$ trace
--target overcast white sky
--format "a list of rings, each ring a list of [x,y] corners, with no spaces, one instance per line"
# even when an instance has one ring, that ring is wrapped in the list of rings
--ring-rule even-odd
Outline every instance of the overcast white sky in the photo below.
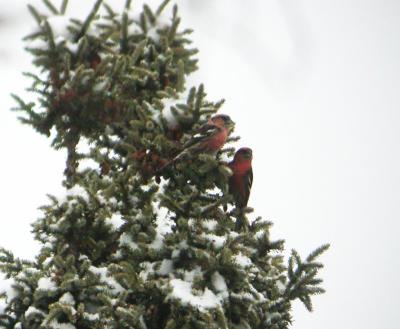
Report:
[[[400,111],[400,2],[393,0],[261,0],[242,1],[222,0],[179,0],[184,26],[195,28],[194,41],[200,52],[200,70],[194,79],[204,82],[211,99],[225,98],[227,102],[222,111],[231,115],[237,123],[237,131],[243,137],[238,145],[253,147],[254,153],[254,182],[250,203],[259,215],[274,221],[273,237],[287,239],[286,248],[296,248],[304,255],[322,243],[331,242],[331,249],[323,258],[326,268],[323,273],[327,294],[314,298],[315,311],[309,315],[299,303],[294,308],[294,329],[356,329],[399,329],[400,261],[399,253],[400,219]],[[18,257],[31,258],[38,252],[38,246],[32,239],[29,224],[41,214],[36,208],[46,202],[46,193],[62,194],[60,184],[65,155],[51,150],[48,140],[16,121],[16,114],[7,110],[14,105],[8,94],[12,92],[21,93],[26,84],[19,73],[30,68],[29,58],[22,50],[21,37],[27,33],[32,23],[25,9],[26,1],[11,2],[0,0],[0,86],[1,153],[0,170],[1,218],[0,245],[12,250]],[[82,10],[91,1],[70,0],[71,4]]]

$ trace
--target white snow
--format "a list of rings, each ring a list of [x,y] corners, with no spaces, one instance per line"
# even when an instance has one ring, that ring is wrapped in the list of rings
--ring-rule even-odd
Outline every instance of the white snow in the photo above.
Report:
[[[161,113],[162,117],[166,120],[167,124],[170,129],[177,127],[178,123],[173,113],[172,112],[172,107],[179,102],[179,100],[175,98],[164,98],[160,100],[163,104],[163,108]]]
[[[285,284],[280,280],[276,280],[276,285],[280,293],[283,294],[286,289],[286,284]]]
[[[218,293],[218,295],[222,297],[222,298],[226,298],[229,296],[228,289],[226,282],[223,276],[218,272],[218,271],[214,273],[211,278],[212,283],[215,289]]]
[[[183,304],[188,304],[200,310],[219,307],[221,306],[221,298],[214,294],[211,290],[207,288],[203,291],[193,291],[191,282],[184,281],[180,279],[174,279],[169,282],[172,290],[167,299],[177,299]]]
[[[110,286],[113,293],[119,293],[124,291],[125,289],[112,277],[108,275],[108,271],[106,267],[96,267],[92,265],[89,269],[92,272],[100,276],[100,281]]]
[[[69,292],[67,292],[62,295],[62,296],[59,300],[59,302],[70,305],[75,305],[75,301],[73,295]]]
[[[163,207],[159,208],[159,203],[154,201],[153,200],[153,205],[158,214],[156,222],[156,234],[152,242],[147,247],[154,249],[159,250],[163,247],[164,243],[164,236],[167,234],[172,232],[172,226],[175,225],[169,214],[168,209],[164,208]],[[138,245],[133,241],[132,241],[131,237],[123,233],[120,238],[120,245],[124,244],[130,246],[133,250],[138,248]]]
[[[157,232],[155,237],[153,241],[148,246],[153,249],[157,250],[161,250],[163,246],[164,236]]]
[[[80,137],[80,139],[76,147],[76,148],[79,153],[86,154],[90,153],[91,149],[91,146],[89,141],[84,137]],[[103,149],[100,150],[103,151]]]
[[[77,328],[73,325],[69,323],[59,323],[58,321],[54,320],[52,320],[49,324],[50,328],[55,329],[75,329]]]
[[[79,160],[78,168],[77,171],[80,172],[90,169],[93,170],[98,170],[99,168],[99,164],[95,161],[92,159],[88,158],[84,158],[84,159]]]
[[[145,262],[144,262],[139,265],[143,268],[141,272],[140,270],[139,276],[143,281],[147,281],[149,274],[151,274],[155,272],[154,269],[155,263]]]
[[[179,244],[177,249],[174,249],[172,252],[171,256],[174,260],[174,258],[178,258],[180,254],[181,250],[184,250],[188,248],[187,240],[182,240]]]
[[[117,230],[126,222],[122,219],[122,215],[118,212],[116,213],[114,213],[110,219],[109,218],[110,223],[115,230]]]
[[[229,237],[233,239],[237,238],[239,235],[240,234],[234,231],[230,231],[232,232],[229,232]]]
[[[148,27],[147,36],[152,39],[157,43],[160,41],[160,36],[157,31],[157,30],[162,29],[171,25],[171,19],[167,18],[166,16],[162,14],[163,15],[158,16],[156,21],[154,25],[149,28]]]
[[[79,49],[79,42],[72,42],[68,40],[65,43],[65,45],[69,50],[70,51],[75,54],[77,54]]]
[[[116,206],[118,205],[118,200],[114,197],[110,197],[112,198],[108,198],[110,199],[108,200],[111,205]]]
[[[142,327],[142,328],[147,329],[147,326],[144,320],[144,318],[142,314],[139,318],[140,323]]]
[[[227,239],[227,237],[225,236],[220,236],[212,234],[204,233],[203,232],[200,236],[207,240],[211,242],[215,248],[219,249],[223,247]]]
[[[149,28],[147,32],[147,36],[152,39],[156,42],[159,42],[160,38],[158,32],[157,34],[157,29],[159,29],[155,26],[153,26]]]
[[[184,271],[184,280],[187,281],[193,282],[195,279],[196,278],[202,278],[203,276],[203,272],[200,266],[196,266],[193,270],[189,271]]]
[[[48,49],[48,42],[42,39],[37,38],[33,40],[30,40],[27,45],[28,48],[37,49],[45,50]]]
[[[143,191],[143,192],[147,192],[155,185],[151,184],[147,184],[149,185],[142,185],[141,188]],[[146,154],[148,151],[147,149]]]
[[[190,218],[187,223],[190,228],[194,228],[196,223],[195,219],[191,218]]]
[[[202,226],[205,228],[210,231],[214,231],[216,227],[218,224],[219,223],[215,220],[206,220],[202,221]]]
[[[142,32],[138,25],[135,22],[131,24],[128,27],[128,35],[132,35],[141,34]]]
[[[57,15],[46,18],[46,20],[50,26],[53,33],[54,42],[58,45],[59,44],[64,43],[67,48],[73,53],[77,52],[79,48],[79,43],[74,41],[74,35],[68,30],[68,26],[72,24],[70,21],[71,17],[66,16],[62,15]],[[47,43],[39,41],[35,41],[29,45],[32,46],[36,46],[41,49],[45,49],[49,47]]]
[[[89,319],[87,320],[95,321],[99,319],[99,313],[94,313],[96,314],[90,313],[84,312],[86,313],[83,313],[84,318]]]
[[[173,271],[173,261],[168,259],[164,259],[161,263],[159,262],[145,262],[141,263],[142,271],[140,271],[139,275],[140,277],[143,281],[147,281],[149,274],[151,274],[155,273],[160,275],[165,276],[169,274]],[[154,270],[156,269],[154,268],[158,266],[159,266],[158,270]]]
[[[158,184],[159,188],[158,192],[162,194],[165,193],[165,190],[167,186],[169,183],[170,179],[165,179],[164,177],[160,177],[160,183]],[[159,208],[159,204],[158,204],[154,206],[157,206],[157,210]]]
[[[260,230],[258,231],[254,234],[255,238],[259,239],[263,237],[263,236],[266,232],[264,230]]]
[[[161,275],[166,275],[172,272],[173,268],[173,261],[168,259],[164,259],[161,263],[160,267],[157,272],[158,273]]]
[[[274,320],[280,319],[281,318],[281,314],[277,312],[273,312],[275,313],[267,313],[266,316],[266,323],[269,324]]]
[[[44,312],[38,309],[33,306],[30,306],[25,312],[25,317],[29,317],[28,316],[34,313],[44,314]]]
[[[68,201],[68,197],[72,197],[77,196],[82,197],[87,203],[89,200],[89,195],[86,190],[82,187],[78,185],[76,185],[71,188],[66,190],[65,194],[64,194],[61,196],[57,197],[57,199],[59,203],[63,203]]]
[[[108,87],[109,81],[106,79],[104,79],[96,83],[93,87],[93,91],[96,92],[102,92]]]
[[[81,261],[85,261],[89,259],[90,258],[86,255],[82,254],[80,254],[78,259]]]
[[[167,234],[172,232],[172,228],[175,224],[173,220],[171,219],[171,215],[168,209],[164,207],[160,207],[159,201],[153,201],[153,207],[157,213],[156,228],[156,235],[154,239],[150,245],[149,243],[149,247],[154,249],[159,250],[163,247],[164,236]]]
[[[43,277],[38,280],[38,289],[43,290],[47,290],[52,291],[57,290],[57,286],[56,286],[55,282],[52,281],[51,278],[47,277]]]
[[[0,314],[4,313],[5,309],[7,306],[7,304],[5,300],[4,299],[0,299]]]
[[[257,297],[259,301],[265,301],[268,299],[260,292],[251,284],[249,284],[250,291],[254,294],[253,295]]]
[[[17,291],[12,287],[15,283],[14,279],[10,278],[11,279],[5,279],[3,274],[1,272],[0,275],[0,295],[5,294],[6,296],[6,300],[2,299],[0,299],[0,313],[3,313],[7,303],[8,302],[13,298],[17,296],[16,295]]]
[[[220,155],[220,159],[222,162],[226,162],[227,163],[231,161],[232,160],[231,156],[230,158],[226,152],[225,152]],[[228,173],[230,170],[230,175],[234,174],[233,173],[232,170],[228,167],[225,168]]]
[[[120,236],[119,241],[119,245],[122,246],[126,246],[130,248],[131,250],[135,250],[139,248],[137,244],[133,241],[132,240],[131,236],[126,232],[125,232]]]
[[[253,265],[253,264],[250,258],[244,255],[240,252],[240,253],[234,256],[233,255],[234,261],[235,263],[244,268]]]
[[[54,255],[55,254],[51,254],[50,256],[45,259],[42,263],[44,267],[46,267],[50,266],[51,262],[53,261]],[[49,245],[50,248],[51,246],[51,244],[47,243],[44,245]]]
[[[245,292],[237,293],[231,292],[230,295],[231,298],[234,298],[238,300],[244,300],[250,302],[254,302],[258,300],[249,292]]]

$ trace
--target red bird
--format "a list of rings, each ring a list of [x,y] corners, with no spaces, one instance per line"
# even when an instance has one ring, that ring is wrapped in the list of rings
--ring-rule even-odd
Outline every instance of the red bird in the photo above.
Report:
[[[228,115],[219,114],[210,118],[207,123],[200,127],[196,134],[184,145],[184,150],[181,154],[185,152],[206,153],[216,153],[222,148],[229,136],[234,127],[235,124]]]
[[[234,159],[228,165],[233,173],[229,180],[229,193],[234,197],[234,201],[236,206],[240,210],[247,206],[248,201],[253,180],[252,163],[252,149],[245,147],[239,149],[235,154]]]
[[[176,157],[161,168],[160,171],[173,164],[182,158],[188,155],[193,156],[202,153],[206,153],[215,154],[223,147],[233,129],[235,124],[228,115],[219,114],[210,118],[207,123],[200,127],[194,136],[187,142],[183,146],[183,151],[179,153]]]

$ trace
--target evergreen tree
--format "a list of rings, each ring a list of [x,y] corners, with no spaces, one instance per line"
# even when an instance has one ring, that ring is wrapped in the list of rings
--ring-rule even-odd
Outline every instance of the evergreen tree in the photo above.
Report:
[[[283,258],[284,242],[270,238],[271,223],[260,218],[250,218],[251,208],[236,209],[228,188],[231,171],[221,156],[233,156],[234,148],[228,147],[215,154],[204,152],[182,154],[183,146],[224,103],[208,101],[203,86],[187,87],[186,77],[197,69],[196,51],[188,38],[190,30],[181,28],[177,7],[166,15],[168,0],[154,10],[145,5],[140,13],[128,0],[122,13],[116,13],[111,6],[98,0],[84,21],[66,16],[67,0],[58,8],[48,0],[44,0],[49,13],[42,13],[28,6],[39,27],[25,39],[39,72],[26,74],[33,82],[30,88],[38,97],[37,103],[28,103],[14,95],[23,121],[51,139],[53,148],[66,150],[67,156],[64,184],[67,192],[64,198],[49,197],[49,204],[42,207],[43,216],[32,225],[35,237],[43,246],[34,261],[19,260],[2,248],[0,252],[0,267],[11,287],[0,294],[5,304],[0,313],[0,327],[25,329],[160,328],[288,328],[291,322],[291,303],[298,298],[308,310],[312,310],[311,295],[323,293],[317,273],[322,266],[316,258],[329,247],[325,244],[303,259],[293,250],[286,266]],[[166,165],[178,155],[179,159],[171,165]],[[230,137],[228,143],[238,138]]]

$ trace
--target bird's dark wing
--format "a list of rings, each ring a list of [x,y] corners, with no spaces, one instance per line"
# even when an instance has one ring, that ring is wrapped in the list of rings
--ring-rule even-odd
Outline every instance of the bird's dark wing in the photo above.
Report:
[[[235,203],[237,208],[243,208],[247,206],[248,201],[253,180],[253,173],[251,167],[242,177],[238,177],[234,175],[230,177],[229,182],[229,193],[233,195]]]
[[[243,194],[244,200],[244,207],[247,206],[248,201],[252,185],[253,181],[253,172],[251,167],[246,173],[243,178],[244,182],[243,181],[244,191],[244,196]]]
[[[195,134],[184,144],[183,148],[186,149],[198,143],[199,142],[204,140],[216,133],[217,131],[221,129],[218,126],[210,124],[205,124],[197,130]]]

